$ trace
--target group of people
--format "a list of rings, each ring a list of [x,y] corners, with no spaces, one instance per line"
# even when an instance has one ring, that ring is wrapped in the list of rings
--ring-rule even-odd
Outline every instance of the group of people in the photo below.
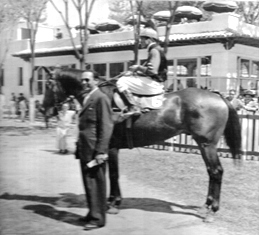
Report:
[[[231,89],[228,96],[225,98],[230,101],[230,102],[237,111],[244,110],[248,113],[246,114],[254,114],[259,108],[258,102],[255,97],[255,94],[250,90],[245,91],[244,94],[240,95],[237,94],[236,90],[232,89]]]

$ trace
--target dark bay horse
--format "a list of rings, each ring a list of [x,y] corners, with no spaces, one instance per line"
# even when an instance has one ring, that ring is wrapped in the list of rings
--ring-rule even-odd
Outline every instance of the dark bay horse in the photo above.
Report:
[[[209,184],[207,198],[203,209],[206,209],[206,214],[205,221],[211,219],[215,212],[219,210],[220,196],[223,172],[223,169],[217,154],[217,145],[221,136],[224,135],[227,144],[234,159],[238,157],[241,147],[241,129],[238,116],[235,110],[229,102],[219,95],[206,90],[194,88],[189,88],[182,90],[166,94],[162,108],[158,110],[153,110],[138,117],[133,117],[131,130],[132,142],[133,143],[129,144],[125,121],[115,124],[113,135],[110,142],[109,161],[109,169],[111,190],[109,200],[108,200],[110,208],[118,207],[121,201],[121,197],[119,183],[118,157],[119,149],[135,147],[141,147],[159,143],[174,136],[184,133],[191,135],[198,145],[209,175]],[[72,95],[82,104],[85,94],[82,89],[80,78],[82,71],[76,70],[63,70],[58,73],[53,81],[53,92],[57,100],[52,100],[52,104],[64,101],[65,97]],[[116,89],[114,80],[110,80],[99,85],[99,88],[111,98]]]

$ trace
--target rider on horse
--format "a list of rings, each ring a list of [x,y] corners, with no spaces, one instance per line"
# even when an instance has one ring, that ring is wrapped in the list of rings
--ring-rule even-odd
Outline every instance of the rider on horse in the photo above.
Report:
[[[139,95],[148,96],[156,95],[164,93],[164,86],[163,82],[167,79],[167,60],[164,53],[162,49],[158,43],[158,34],[154,29],[150,28],[145,28],[140,32],[141,46],[143,48],[147,47],[148,55],[147,61],[142,65],[132,65],[129,69],[132,73],[123,76],[118,79],[117,84],[118,89],[121,94],[127,100],[128,110],[127,115],[140,115],[141,113],[140,108],[137,106],[132,93]]]

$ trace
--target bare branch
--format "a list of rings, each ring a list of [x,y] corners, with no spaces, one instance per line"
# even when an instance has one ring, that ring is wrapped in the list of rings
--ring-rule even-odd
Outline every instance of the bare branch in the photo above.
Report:
[[[78,48],[77,50],[76,45],[73,39],[73,35],[72,35],[68,21],[66,20],[63,14],[57,7],[53,0],[50,0],[51,3],[57,12],[58,12],[62,19],[68,31],[71,41],[71,43],[76,54],[76,58],[78,59],[80,58],[80,54]]]

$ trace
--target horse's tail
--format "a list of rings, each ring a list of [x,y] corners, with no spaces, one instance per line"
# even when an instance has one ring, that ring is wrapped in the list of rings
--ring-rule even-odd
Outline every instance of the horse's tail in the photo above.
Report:
[[[229,113],[228,121],[227,122],[224,132],[224,134],[226,142],[230,149],[230,151],[234,159],[237,158],[238,158],[238,156],[241,152],[242,137],[241,136],[241,126],[238,115],[235,109],[231,104],[230,102],[224,99],[228,107]]]

